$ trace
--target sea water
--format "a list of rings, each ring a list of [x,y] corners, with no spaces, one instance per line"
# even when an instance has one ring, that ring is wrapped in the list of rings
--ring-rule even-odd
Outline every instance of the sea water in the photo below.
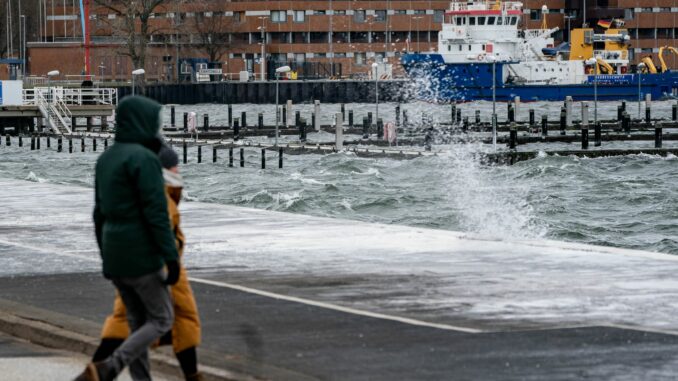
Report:
[[[244,206],[295,213],[471,232],[489,237],[538,239],[545,238],[656,251],[678,254],[678,158],[672,156],[634,155],[598,158],[540,155],[535,159],[508,166],[488,166],[477,162],[475,153],[491,149],[479,142],[438,146],[443,152],[437,156],[403,160],[376,158],[361,158],[345,152],[328,155],[286,155],[283,170],[271,165],[265,170],[260,170],[260,149],[246,149],[246,166],[229,168],[224,150],[216,163],[211,163],[211,155],[203,151],[205,162],[196,164],[197,148],[188,149],[189,163],[181,166],[186,185],[185,199]],[[93,167],[99,152],[91,152],[90,141],[86,153],[80,153],[80,143],[75,141],[76,153],[56,153],[54,138],[50,149],[31,151],[25,139],[23,148],[19,148],[15,139],[11,147],[0,146],[0,177],[93,187]],[[225,105],[180,106],[179,111],[209,112],[211,120],[217,124],[227,114]],[[402,105],[414,114],[428,112],[441,119],[446,117],[450,107],[424,104]],[[617,103],[601,103],[601,119],[615,117]],[[525,104],[545,112],[559,112],[560,103]],[[236,105],[235,109],[254,114],[274,106]],[[467,112],[481,107],[485,116],[491,103],[480,102],[460,105]],[[657,117],[670,116],[670,103],[655,102]],[[367,111],[375,105],[347,105],[346,109]],[[380,105],[380,112],[393,115],[394,104]],[[324,119],[333,111],[339,112],[339,105],[325,105]],[[163,108],[164,122],[169,123],[169,106]],[[269,151],[270,164],[277,162],[276,154]],[[300,108],[312,110],[311,104]]]

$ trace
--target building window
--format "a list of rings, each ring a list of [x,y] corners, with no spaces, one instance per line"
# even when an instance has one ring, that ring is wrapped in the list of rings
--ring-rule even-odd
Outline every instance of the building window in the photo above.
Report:
[[[624,16],[625,20],[632,20],[634,15],[634,10],[632,9],[624,9]]]
[[[386,10],[376,10],[375,13],[375,21],[382,22],[386,21],[386,19],[387,15]]]
[[[294,22],[304,22],[305,20],[305,11],[301,10],[297,10],[295,11],[294,12]]]
[[[315,10],[314,13],[314,15],[325,15],[326,13],[326,11],[324,10]]]
[[[344,10],[335,10],[333,11],[334,15],[345,15],[346,13],[346,11]]]
[[[295,56],[295,61],[299,63],[303,63],[305,60],[305,53],[296,53]]]
[[[427,12],[424,10],[414,10],[414,14],[424,14]]]
[[[283,23],[281,22],[286,22],[286,11],[271,11],[271,21],[274,22]]]
[[[366,16],[366,11],[364,10],[356,10],[354,13],[354,21],[357,22],[365,22]]]
[[[239,22],[245,21],[244,20],[245,16],[245,12],[239,11],[233,13],[233,17],[234,21]]]
[[[407,11],[405,10],[395,10],[395,14],[407,14]]]
[[[650,7],[643,7],[642,9],[641,7],[641,12],[652,12],[652,8]]]
[[[533,9],[531,10],[530,11],[530,20],[536,21],[534,20],[540,20],[541,16],[541,12],[542,11]]]
[[[443,21],[444,15],[444,11],[440,10],[435,10],[434,13],[433,22],[438,23],[442,23]]]

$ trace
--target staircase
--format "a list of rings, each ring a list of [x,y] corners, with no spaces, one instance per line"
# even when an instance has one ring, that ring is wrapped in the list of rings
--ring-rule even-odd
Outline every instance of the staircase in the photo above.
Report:
[[[35,101],[42,115],[45,119],[49,127],[57,134],[65,135],[66,134],[71,134],[71,129],[67,121],[71,119],[71,113],[67,106],[63,101],[62,97],[55,93],[52,94],[50,103],[48,100],[49,94],[46,94],[41,91],[35,91]]]

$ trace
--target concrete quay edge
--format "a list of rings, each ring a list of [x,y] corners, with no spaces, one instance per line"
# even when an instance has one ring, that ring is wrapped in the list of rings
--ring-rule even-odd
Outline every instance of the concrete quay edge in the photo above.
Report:
[[[54,313],[6,300],[0,299],[0,331],[11,336],[23,339],[42,346],[90,355],[95,351],[99,343],[99,337],[73,331],[63,326],[58,322],[64,318]],[[264,380],[242,373],[200,364],[200,370],[206,381],[259,381]],[[181,374],[181,369],[176,359],[168,353],[161,353],[165,351],[151,350],[149,354],[152,369],[161,373],[173,375]]]

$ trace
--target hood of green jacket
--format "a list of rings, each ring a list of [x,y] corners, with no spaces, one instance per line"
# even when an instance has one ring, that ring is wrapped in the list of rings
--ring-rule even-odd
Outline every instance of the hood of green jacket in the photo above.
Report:
[[[160,115],[161,105],[151,99],[141,96],[127,96],[118,105],[116,109],[116,133],[115,140],[124,143],[139,143],[156,152],[159,148],[159,140],[158,133],[160,126]]]

